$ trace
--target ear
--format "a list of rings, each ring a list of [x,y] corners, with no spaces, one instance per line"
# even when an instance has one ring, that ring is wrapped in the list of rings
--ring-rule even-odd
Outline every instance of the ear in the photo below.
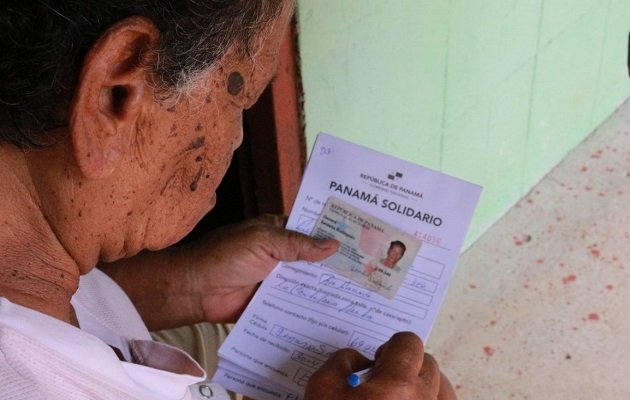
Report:
[[[114,171],[121,157],[130,145],[137,119],[145,105],[153,101],[153,91],[148,83],[146,66],[151,54],[159,39],[159,31],[150,20],[140,17],[130,17],[111,26],[97,41],[86,55],[71,108],[70,129],[75,157],[82,174],[88,178],[94,179],[106,177]]]

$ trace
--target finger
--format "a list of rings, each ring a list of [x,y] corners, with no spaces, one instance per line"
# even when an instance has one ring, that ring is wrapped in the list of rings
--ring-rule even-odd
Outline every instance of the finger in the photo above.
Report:
[[[416,381],[422,367],[423,361],[424,348],[422,342],[418,336],[411,332],[402,332],[394,334],[391,339],[378,349],[376,356],[376,361],[374,367],[373,379],[377,379],[385,381],[399,381],[412,382]]]
[[[455,400],[457,399],[455,391],[453,387],[448,379],[445,375],[441,373],[440,379],[439,392],[436,400]]]
[[[313,261],[319,261],[333,254],[339,248],[339,242],[333,239],[315,239],[303,234],[297,232],[286,230],[280,230],[277,239],[272,241],[273,251],[272,256],[279,260],[286,261],[294,261],[298,260]]]
[[[373,362],[354,349],[346,348],[337,351],[331,355],[321,368],[321,370],[325,370],[334,375],[341,377],[344,383],[348,374],[370,367]]]
[[[356,350],[347,348],[338,351],[332,354],[327,361],[323,364],[321,368],[312,375],[307,385],[306,392],[317,392],[317,387],[325,387],[331,389],[337,389],[338,394],[347,388],[347,378],[349,374],[369,367],[373,362],[362,355]]]
[[[425,353],[421,369],[418,375],[421,387],[423,393],[427,393],[431,399],[437,396],[440,389],[441,375],[437,361],[429,354]]]

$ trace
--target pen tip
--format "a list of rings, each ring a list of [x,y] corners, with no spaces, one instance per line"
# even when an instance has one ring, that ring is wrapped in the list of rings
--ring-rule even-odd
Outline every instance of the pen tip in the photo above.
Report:
[[[360,377],[355,374],[350,374],[347,379],[347,382],[349,386],[353,387],[357,387],[360,383]]]

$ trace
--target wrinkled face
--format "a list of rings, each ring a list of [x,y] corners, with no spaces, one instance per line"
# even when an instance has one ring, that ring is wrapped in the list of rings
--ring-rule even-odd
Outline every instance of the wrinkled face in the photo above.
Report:
[[[385,265],[390,268],[396,265],[399,260],[403,257],[404,253],[404,252],[403,248],[399,245],[396,244],[391,246],[390,247],[387,252],[386,258],[383,263]]]
[[[197,88],[191,94],[176,101],[156,102],[138,122],[135,149],[139,168],[143,170],[150,191],[147,195],[146,207],[141,218],[135,225],[135,229],[145,229],[142,248],[159,249],[179,240],[214,206],[216,199],[215,192],[228,167],[234,151],[242,142],[242,112],[253,104],[267,85],[275,72],[279,45],[293,8],[288,4],[251,60],[236,56],[230,51],[215,68],[199,76]]]

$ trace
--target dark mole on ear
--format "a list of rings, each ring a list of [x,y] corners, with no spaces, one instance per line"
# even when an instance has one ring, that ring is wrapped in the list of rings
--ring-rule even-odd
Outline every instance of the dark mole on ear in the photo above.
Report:
[[[197,156],[195,159],[196,162],[201,162],[203,159],[203,157],[201,156]]]
[[[199,136],[187,146],[186,150],[192,150],[197,149],[201,147],[205,144],[205,137],[203,136]]]
[[[175,110],[175,106],[170,106],[172,107],[169,107],[165,110],[169,112],[174,112]]]
[[[240,73],[235,71],[235,72],[230,73],[227,85],[228,93],[232,95],[236,95],[241,92],[242,89],[244,85],[244,80]]]
[[[203,128],[202,124],[200,123],[199,122],[195,128],[195,131],[201,131]]]

